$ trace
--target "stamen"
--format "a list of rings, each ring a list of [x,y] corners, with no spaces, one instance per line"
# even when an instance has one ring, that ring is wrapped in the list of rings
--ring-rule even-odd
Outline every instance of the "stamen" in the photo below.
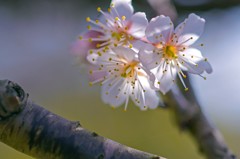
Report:
[[[90,17],[87,17],[86,20],[88,22],[92,21],[91,20]]]
[[[187,39],[179,44],[176,45],[181,45],[187,42],[188,42],[188,41],[193,39],[193,37],[191,37]]]
[[[101,12],[101,8],[99,6],[97,9],[98,12]]]
[[[184,79],[183,81],[182,77],[178,71],[178,76],[185,89],[186,92],[188,89],[185,84]]]

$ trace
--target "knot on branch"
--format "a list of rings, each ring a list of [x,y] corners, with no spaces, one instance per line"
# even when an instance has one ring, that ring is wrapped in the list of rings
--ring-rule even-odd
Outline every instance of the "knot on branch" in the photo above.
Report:
[[[29,94],[25,93],[23,89],[17,84],[8,80],[0,80],[0,118],[1,120],[6,118],[21,111],[24,107],[27,101],[28,95]]]

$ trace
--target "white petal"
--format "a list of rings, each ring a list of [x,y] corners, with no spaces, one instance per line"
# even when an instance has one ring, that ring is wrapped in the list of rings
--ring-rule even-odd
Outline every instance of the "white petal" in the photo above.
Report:
[[[201,18],[195,14],[191,13],[188,18],[182,23],[178,25],[178,26],[175,30],[175,32],[178,37],[178,44],[182,44],[186,46],[192,45],[201,35],[204,29],[205,21],[203,18]]]
[[[140,49],[139,54],[139,59],[145,68],[146,67],[148,69],[152,69],[158,66],[160,63],[162,56],[162,54],[158,54],[153,52],[153,51],[155,47],[150,44],[148,45],[146,45],[145,48]]]
[[[183,70],[184,70],[190,73],[197,74],[201,74],[205,71],[204,70],[201,66],[200,68],[197,63],[194,63],[190,61],[192,59],[188,59],[184,58],[184,59],[181,57],[179,57],[179,62],[182,63],[183,67],[184,65]]]
[[[156,91],[152,89],[148,80],[146,77],[140,77],[140,80],[145,90],[144,94],[145,98],[145,106],[146,106],[151,109],[153,109],[157,108],[157,107],[159,104],[160,100],[159,96],[158,96]],[[142,106],[141,107],[142,109]]]
[[[132,50],[133,49],[136,53],[140,52],[138,51],[142,49],[145,47],[148,45],[150,45],[146,43],[141,40],[135,40],[131,42],[133,46]]]
[[[127,3],[132,4],[132,0],[121,0],[123,3],[123,1]],[[119,1],[120,0],[112,0],[111,3],[115,4],[115,3]]]
[[[135,37],[139,38],[144,37],[146,28],[148,24],[148,21],[146,17],[146,14],[142,12],[138,12],[134,14],[129,21],[130,25],[129,33]]]
[[[151,90],[149,86],[147,90],[146,88],[145,96],[146,102],[146,106],[151,109],[154,109],[158,107],[160,103],[160,99],[158,95],[157,96],[157,92],[152,89]]]
[[[97,60],[99,57],[97,54],[93,53],[93,54],[86,55],[88,56],[86,57],[88,61],[92,64],[97,65],[98,64]]]
[[[94,69],[92,74],[88,74],[90,75],[88,77],[90,82],[94,84],[97,83],[99,83],[104,80],[104,76],[108,75],[107,74],[107,72],[105,71],[98,71],[94,72]]]
[[[126,98],[127,96],[123,94],[123,91],[119,91],[119,88],[123,88],[124,86],[124,79],[122,78],[120,78],[116,80],[116,78],[112,78],[114,79],[108,81],[103,84],[102,89],[102,93],[101,91],[102,96],[102,100],[106,103],[109,104],[114,107],[117,107],[123,104],[126,100]]]
[[[182,66],[186,67],[188,72],[196,74],[200,74],[204,72],[205,70],[207,73],[211,73],[212,71],[211,65],[206,61],[204,57],[202,57],[200,50],[193,48],[189,48],[184,51],[185,52],[180,53],[179,60],[180,64],[183,60],[184,64],[183,62]],[[184,56],[181,55],[185,54],[184,55]]]
[[[136,55],[136,52],[129,48],[125,48],[125,47],[120,46],[118,47],[112,48],[113,52],[119,57],[121,58],[122,57],[126,60],[130,62],[134,60]]]
[[[115,3],[111,3],[115,6],[111,7],[111,15],[113,18],[117,17],[121,18],[123,16],[127,17],[126,18],[126,20],[131,19],[129,18],[133,15],[133,11],[134,11],[132,4],[125,0],[123,1],[118,0],[118,1],[113,2]]]
[[[152,18],[149,24],[146,29],[146,35],[147,39],[153,43],[157,43],[161,41],[167,42],[172,34],[173,30],[173,24],[170,18],[162,15],[161,15],[154,18]],[[159,37],[157,38],[155,37],[157,36]],[[162,36],[163,37],[160,37],[158,36]]]
[[[203,60],[199,62],[198,65],[198,66],[203,68],[206,72],[210,74],[210,72],[211,74],[213,70],[212,67],[208,61]]]
[[[167,67],[163,67],[161,66],[154,71],[156,71],[155,73],[156,79],[154,83],[154,86],[160,90],[163,94],[166,94],[171,88],[174,83],[173,80],[175,80],[177,72],[175,67],[170,64],[169,64],[167,65],[165,66]],[[166,71],[163,73],[164,70],[168,70]],[[161,83],[158,83],[159,82]]]
[[[139,80],[135,82],[135,88],[133,90],[134,94],[131,94],[131,97],[133,101],[136,105],[140,107],[141,110],[147,110],[145,109],[149,108],[153,109],[157,107],[159,103],[159,97],[157,95],[156,90],[155,92],[152,88],[151,90],[150,84],[147,78],[142,76],[139,76],[138,79]]]

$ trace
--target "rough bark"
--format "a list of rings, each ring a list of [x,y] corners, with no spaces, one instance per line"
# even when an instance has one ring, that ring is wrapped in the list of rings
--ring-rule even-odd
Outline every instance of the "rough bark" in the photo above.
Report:
[[[198,103],[188,78],[185,81],[189,88],[189,91],[185,92],[180,92],[185,88],[180,88],[176,86],[175,88],[164,96],[163,97],[165,104],[170,107],[174,113],[175,120],[180,129],[189,132],[199,147],[200,152],[201,152],[209,159],[236,159],[236,157],[231,151],[226,144],[219,130],[215,127],[213,125],[207,118],[203,112],[199,103]]]
[[[52,113],[40,106],[32,102],[28,97],[28,96],[20,86],[7,80],[0,80],[0,141],[14,148],[19,151],[39,159],[163,159],[162,157],[144,152],[125,146],[106,138],[99,136],[96,132],[91,132],[81,127],[80,123],[69,121],[57,115]]]

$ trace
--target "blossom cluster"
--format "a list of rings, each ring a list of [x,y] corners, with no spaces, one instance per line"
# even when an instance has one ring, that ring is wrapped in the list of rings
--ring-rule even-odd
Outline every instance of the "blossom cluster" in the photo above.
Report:
[[[121,1],[119,0],[113,0],[106,12],[99,7],[96,9],[100,14],[99,19],[94,20],[89,17],[85,18],[89,24],[86,31],[79,39],[76,46],[80,49],[77,53],[81,60],[81,63],[85,63],[89,69],[90,85],[98,83],[102,86],[101,91],[103,101],[108,104],[114,107],[125,105],[124,110],[126,110],[130,99],[142,110],[149,108],[154,109],[159,105],[160,99],[156,91],[167,93],[175,82],[176,76],[178,76],[186,90],[188,89],[184,82],[183,78],[186,78],[184,71],[194,74],[196,74],[205,79],[202,73],[206,72],[211,74],[212,70],[207,58],[203,57],[199,49],[192,47],[192,46],[202,33],[204,28],[205,20],[193,13],[189,15],[187,19],[181,23],[174,29],[173,23],[169,17],[162,15],[152,18],[149,23],[144,12],[138,12],[134,13],[134,10],[130,0]]]

